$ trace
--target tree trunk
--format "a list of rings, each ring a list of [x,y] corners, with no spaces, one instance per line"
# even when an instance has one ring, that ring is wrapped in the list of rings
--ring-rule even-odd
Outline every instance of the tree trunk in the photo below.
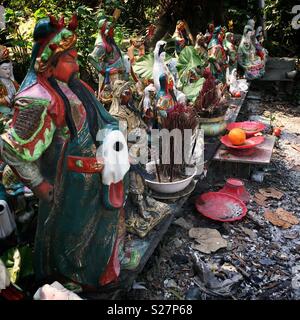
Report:
[[[171,1],[169,7],[165,8],[164,12],[160,17],[157,24],[157,29],[153,38],[149,46],[154,46],[156,42],[162,38],[168,33],[172,35],[175,30],[176,22],[181,19],[187,21],[188,24],[191,31],[194,36],[200,31],[204,33],[206,30],[208,22],[214,21],[215,25],[224,25],[224,0],[192,0],[188,1],[184,0],[179,0],[177,1]]]

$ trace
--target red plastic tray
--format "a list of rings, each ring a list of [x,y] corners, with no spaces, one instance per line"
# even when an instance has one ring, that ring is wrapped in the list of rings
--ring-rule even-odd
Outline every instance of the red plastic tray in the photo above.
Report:
[[[227,125],[227,130],[229,130],[229,131],[235,128],[239,128],[244,130],[246,134],[247,137],[250,137],[254,135],[259,132],[263,131],[266,127],[265,124],[262,123],[257,121],[245,121],[243,122],[234,122]]]
[[[208,192],[198,197],[195,204],[197,211],[206,217],[215,220],[225,222],[230,222],[242,219],[247,213],[247,208],[243,202],[239,199],[234,196],[225,193],[217,192]]]
[[[247,149],[252,148],[264,142],[265,138],[262,136],[257,136],[246,139],[245,143],[241,145],[233,145],[230,140],[227,134],[226,136],[222,136],[220,140],[226,147],[236,149]]]

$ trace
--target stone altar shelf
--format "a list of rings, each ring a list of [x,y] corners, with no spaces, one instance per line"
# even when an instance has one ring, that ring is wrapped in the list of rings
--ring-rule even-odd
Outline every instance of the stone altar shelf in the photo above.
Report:
[[[232,154],[228,152],[228,151],[224,145],[221,145],[218,149],[213,159],[214,160],[219,161],[232,162],[252,164],[256,164],[265,165],[270,163],[273,149],[274,147],[276,137],[272,136],[266,136],[264,142],[256,147],[256,151],[252,155],[238,156]]]

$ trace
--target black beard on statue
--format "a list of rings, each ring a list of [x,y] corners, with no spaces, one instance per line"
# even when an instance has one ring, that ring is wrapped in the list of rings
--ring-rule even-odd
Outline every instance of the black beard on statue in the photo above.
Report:
[[[65,120],[70,132],[70,135],[72,141],[75,138],[77,138],[77,129],[73,120],[72,115],[70,103],[68,99],[59,86],[55,78],[54,77],[50,77],[49,79],[48,77],[48,81],[52,87],[62,99],[64,103],[65,111]]]
[[[97,148],[99,147],[100,143],[96,139],[97,134],[99,129],[98,118],[99,120],[98,113],[98,107],[99,101],[95,97],[82,83],[78,78],[75,72],[69,79],[68,85],[71,90],[78,98],[82,103],[85,109],[88,123],[89,131],[92,137],[93,141]]]

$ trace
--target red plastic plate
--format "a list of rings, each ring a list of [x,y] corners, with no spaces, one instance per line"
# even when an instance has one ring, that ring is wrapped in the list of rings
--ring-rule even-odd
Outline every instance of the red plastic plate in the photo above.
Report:
[[[243,202],[239,199],[234,196],[225,193],[217,192],[208,192],[198,197],[195,204],[197,211],[206,217],[215,220],[225,222],[230,222],[242,219],[247,213],[247,208]]]
[[[256,121],[246,121],[242,122],[234,122],[227,125],[227,130],[229,130],[229,131],[235,128],[240,128],[244,130],[246,134],[247,137],[250,137],[254,135],[259,132],[263,131],[266,127],[263,123]]]
[[[253,137],[246,139],[245,143],[241,145],[233,145],[230,140],[227,134],[226,136],[222,136],[220,140],[225,146],[229,148],[240,149],[245,149],[252,148],[264,142],[265,138],[263,136],[259,136]]]

